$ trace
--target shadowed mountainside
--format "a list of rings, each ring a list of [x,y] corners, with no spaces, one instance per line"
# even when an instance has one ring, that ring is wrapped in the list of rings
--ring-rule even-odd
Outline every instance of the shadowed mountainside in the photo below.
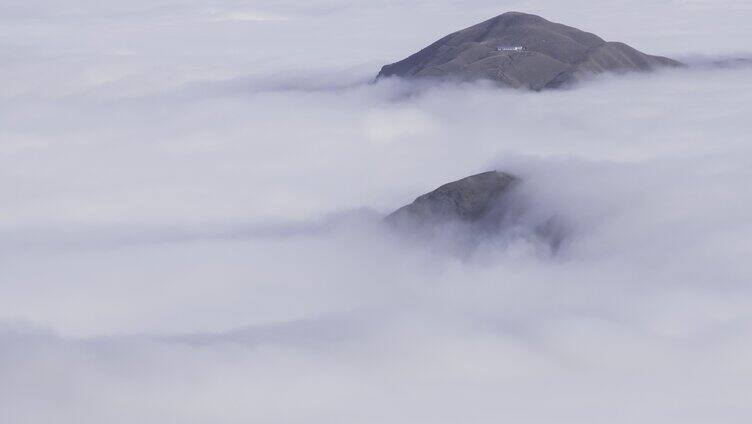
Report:
[[[512,175],[497,171],[489,171],[445,184],[434,190],[418,197],[411,203],[402,207],[385,217],[384,221],[399,232],[433,240],[444,239],[459,253],[469,252],[482,243],[490,243],[504,244],[515,240],[524,239],[546,246],[547,251],[555,252],[563,241],[566,232],[563,222],[548,211],[533,210],[525,197],[517,189],[522,180]]]
[[[397,210],[385,218],[387,222],[396,223],[407,221],[411,223],[422,224],[428,221],[446,221],[455,220],[471,222],[481,219],[503,195],[509,192],[518,179],[512,175],[495,171],[490,171],[464,178],[460,180],[445,184],[433,191],[419,197],[412,203]]]

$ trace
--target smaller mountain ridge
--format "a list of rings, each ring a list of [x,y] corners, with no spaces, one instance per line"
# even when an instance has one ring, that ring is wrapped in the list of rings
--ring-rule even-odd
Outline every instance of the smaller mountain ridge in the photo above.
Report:
[[[403,60],[383,67],[377,77],[430,78],[444,78],[464,80],[489,79],[511,87],[538,90],[559,87],[603,72],[617,72],[648,71],[663,67],[680,67],[682,63],[666,57],[647,55],[621,42],[608,42],[594,34],[561,24],[549,21],[539,16],[517,12],[508,12],[478,24],[446,36]]]
[[[495,171],[489,171],[445,184],[434,190],[417,198],[414,202],[397,210],[385,218],[387,222],[396,223],[424,224],[428,222],[439,222],[455,220],[470,222],[477,221],[486,215],[500,197],[508,192],[519,179],[507,173]]]
[[[523,180],[513,175],[498,171],[488,171],[445,184],[432,191],[417,197],[413,202],[398,209],[384,218],[385,223],[398,232],[414,239],[426,241],[433,247],[443,246],[462,257],[470,254],[480,246],[503,246],[519,241],[534,244],[548,253],[557,253],[567,233],[565,222],[550,211],[545,211],[533,206],[519,189]]]

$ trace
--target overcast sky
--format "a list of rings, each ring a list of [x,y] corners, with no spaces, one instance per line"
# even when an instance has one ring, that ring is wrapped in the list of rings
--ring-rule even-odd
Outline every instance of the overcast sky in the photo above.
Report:
[[[752,57],[752,2],[744,0],[460,1],[441,0],[175,1],[3,0],[0,10],[0,338],[0,421],[11,423],[406,423],[748,423],[752,418],[752,261],[752,143],[752,66],[716,67],[714,60]],[[381,65],[399,60],[446,34],[510,10],[534,13],[652,53],[683,59],[694,67],[642,75],[606,76],[565,91],[527,93],[482,84],[425,84],[391,80],[371,83]],[[564,248],[552,258],[526,239],[493,240],[460,257],[444,246],[407,243],[381,226],[381,216],[446,182],[493,168],[519,175],[535,212],[564,218],[572,230]]]

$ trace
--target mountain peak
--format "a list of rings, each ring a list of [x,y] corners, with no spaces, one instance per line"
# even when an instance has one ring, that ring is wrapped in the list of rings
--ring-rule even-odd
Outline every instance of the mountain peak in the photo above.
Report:
[[[625,44],[608,42],[594,34],[561,24],[549,21],[539,16],[518,12],[508,12],[446,36],[427,47],[403,60],[383,67],[377,78],[395,76],[409,78],[447,78],[465,80],[488,79],[510,86],[537,90],[556,87],[581,79],[586,76],[607,72],[647,71],[664,66],[681,66],[679,62],[666,58],[644,54]]]

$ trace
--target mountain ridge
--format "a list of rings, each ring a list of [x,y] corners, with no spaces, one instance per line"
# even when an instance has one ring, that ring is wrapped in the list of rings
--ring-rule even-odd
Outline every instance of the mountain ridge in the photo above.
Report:
[[[383,66],[377,77],[432,78],[468,80],[489,79],[512,87],[536,90],[554,88],[605,72],[649,71],[657,68],[684,66],[680,62],[664,57],[645,54],[624,43],[605,40],[597,35],[558,23],[549,21],[539,16],[518,12],[508,12],[445,36],[426,47],[402,60]]]

